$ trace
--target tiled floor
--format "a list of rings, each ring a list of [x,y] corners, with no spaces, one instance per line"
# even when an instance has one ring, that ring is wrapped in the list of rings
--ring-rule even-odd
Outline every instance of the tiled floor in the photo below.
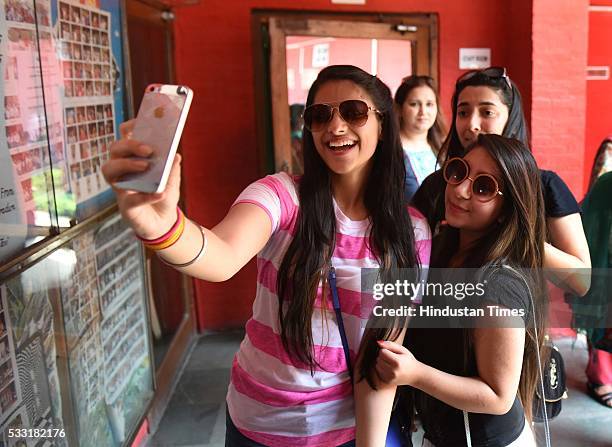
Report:
[[[230,332],[202,337],[193,351],[157,432],[149,443],[150,447],[223,447],[225,430],[225,409],[224,400],[229,377],[229,370],[233,357],[243,336],[242,332]],[[561,415],[551,422],[552,447],[612,447],[612,409],[608,409],[597,403],[585,394],[584,369],[587,358],[586,343],[582,340],[575,341],[569,337],[555,341],[564,355],[568,379],[569,399],[564,401]],[[538,445],[545,445],[541,439]]]

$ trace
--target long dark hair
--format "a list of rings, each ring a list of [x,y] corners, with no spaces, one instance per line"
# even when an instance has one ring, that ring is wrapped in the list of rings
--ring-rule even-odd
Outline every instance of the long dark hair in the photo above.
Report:
[[[488,87],[495,91],[499,96],[500,100],[509,108],[508,119],[501,136],[517,139],[529,148],[529,135],[528,128],[523,109],[522,98],[519,90],[515,83],[508,77],[499,77],[501,78],[490,77],[481,72],[477,72],[473,76],[466,80],[457,82],[456,87],[451,100],[452,118],[451,125],[448,135],[442,146],[438,160],[441,165],[449,158],[458,157],[462,157],[465,151],[459,139],[456,128],[457,106],[460,93],[468,86],[483,86]],[[506,80],[510,81],[511,89]]]
[[[425,86],[430,88],[435,95],[437,112],[433,126],[428,130],[427,137],[428,142],[437,157],[446,136],[447,129],[440,105],[440,100],[438,92],[431,77],[419,75],[412,75],[403,79],[395,94],[394,100],[399,110],[398,115],[401,130],[402,116],[401,110],[407,97],[414,88]]]
[[[526,336],[519,392],[528,420],[531,421],[534,394],[539,378],[538,374],[537,351],[542,351],[547,315],[547,300],[545,280],[542,274],[546,233],[545,207],[542,192],[539,170],[531,151],[521,141],[492,134],[480,134],[475,143],[466,149],[466,153],[477,147],[482,147],[489,153],[498,166],[501,174],[500,187],[503,193],[504,201],[499,219],[491,225],[485,235],[468,248],[463,267],[491,269],[505,264],[515,268],[515,272],[523,277],[529,286],[534,305],[536,323],[535,330],[531,320],[526,322]],[[458,230],[446,226],[437,237],[436,249],[432,254],[432,266],[445,267],[451,254],[457,251],[458,244]]]
[[[596,154],[594,158],[588,187],[586,192],[590,191],[595,182],[599,176],[602,168],[605,162],[607,154],[607,148],[608,144],[612,144],[612,135],[610,135],[604,139],[600,145]]]
[[[313,354],[313,340],[311,319],[319,285],[325,282],[335,244],[336,224],[333,202],[330,171],[316,150],[312,133],[304,128],[303,137],[304,173],[299,183],[298,192],[300,206],[295,235],[284,256],[278,272],[277,281],[281,338],[284,347],[291,357],[305,363],[312,371],[317,364]],[[365,184],[364,203],[370,217],[370,235],[367,243],[384,271],[394,267],[416,267],[418,262],[411,222],[404,199],[405,170],[402,151],[390,90],[381,80],[357,67],[348,65],[328,66],[321,71],[309,91],[306,106],[311,106],[320,87],[328,82],[341,81],[350,81],[364,90],[370,97],[382,116],[371,114],[369,119],[381,119],[381,132],[376,149],[372,157],[372,167]]]

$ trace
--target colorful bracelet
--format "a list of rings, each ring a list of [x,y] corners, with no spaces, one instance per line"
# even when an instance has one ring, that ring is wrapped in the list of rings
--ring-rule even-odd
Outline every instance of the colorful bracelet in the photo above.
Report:
[[[172,263],[166,260],[158,253],[158,258],[164,263],[170,266],[177,268],[182,268],[187,267],[197,262],[206,253],[207,249],[207,238],[204,231],[203,227],[198,225],[202,236],[202,244],[199,251],[192,260],[183,263]]]
[[[142,241],[146,248],[156,251],[162,250],[171,246],[178,241],[184,231],[185,225],[185,216],[178,206],[177,209],[177,219],[175,223],[168,232],[156,239],[148,239],[138,238]]]

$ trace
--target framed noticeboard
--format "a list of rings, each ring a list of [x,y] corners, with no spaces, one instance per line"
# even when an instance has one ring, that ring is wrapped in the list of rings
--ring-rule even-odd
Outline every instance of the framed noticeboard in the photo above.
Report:
[[[83,233],[65,246],[75,254],[76,260],[71,275],[62,283],[61,292],[71,386],[80,445],[122,445],[140,419],[153,395],[153,373],[150,348],[142,247],[130,230],[116,214],[96,228]]]
[[[118,126],[124,119],[125,93],[122,22],[120,0],[81,1],[77,0],[58,0],[52,7],[53,30],[61,80],[58,86],[62,94],[60,118],[65,124],[64,131],[66,170],[68,174],[65,184],[75,204],[74,215],[59,216],[81,220],[96,213],[113,201],[113,195],[108,184],[103,179],[100,167],[108,158],[110,144],[117,136]]]
[[[8,436],[8,428],[30,430],[57,430],[53,436],[44,436],[54,445],[124,446],[134,434],[153,397],[154,373],[151,355],[146,284],[143,265],[144,254],[139,242],[117,213],[107,215],[90,221],[80,232],[43,259],[0,285],[0,445],[35,445],[42,440],[30,435],[19,440]]]
[[[0,436],[5,445],[36,445],[40,440],[30,436],[36,429],[39,433],[49,430],[56,430],[53,439],[54,445],[67,445],[66,423],[63,414],[64,409],[60,389],[60,359],[58,343],[62,336],[57,330],[60,317],[54,304],[58,302],[59,296],[58,286],[62,279],[61,270],[57,267],[60,258],[56,255],[47,259],[1,285],[0,286]],[[19,437],[9,436],[9,429],[21,429],[27,436]]]
[[[0,263],[12,260],[31,245],[52,236],[101,211],[114,203],[114,194],[103,178],[100,167],[108,158],[110,144],[117,137],[119,123],[125,120],[125,105],[127,101],[124,54],[123,50],[125,43],[121,0],[0,0],[0,69],[0,90],[4,98],[0,102],[2,126],[0,130]]]

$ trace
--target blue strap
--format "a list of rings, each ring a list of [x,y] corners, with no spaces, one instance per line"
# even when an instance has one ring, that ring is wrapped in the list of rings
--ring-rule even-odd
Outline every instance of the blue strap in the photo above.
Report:
[[[331,265],[328,276],[328,281],[330,286],[332,297],[333,306],[335,313],[345,356],[345,358],[348,368],[350,377],[351,379],[351,384],[353,380],[353,373],[348,344],[342,317],[336,284],[336,277],[335,268]]]
[[[342,317],[336,284],[336,277],[335,268],[331,265],[328,277],[328,281],[331,289],[333,306],[336,316],[339,331],[342,343],[346,361],[348,367],[351,380],[351,384],[353,384],[353,371],[349,353],[349,349]],[[392,415],[385,443],[386,447],[402,447],[406,445],[412,445],[411,442],[407,444],[402,434],[402,429],[397,418],[392,414]]]

